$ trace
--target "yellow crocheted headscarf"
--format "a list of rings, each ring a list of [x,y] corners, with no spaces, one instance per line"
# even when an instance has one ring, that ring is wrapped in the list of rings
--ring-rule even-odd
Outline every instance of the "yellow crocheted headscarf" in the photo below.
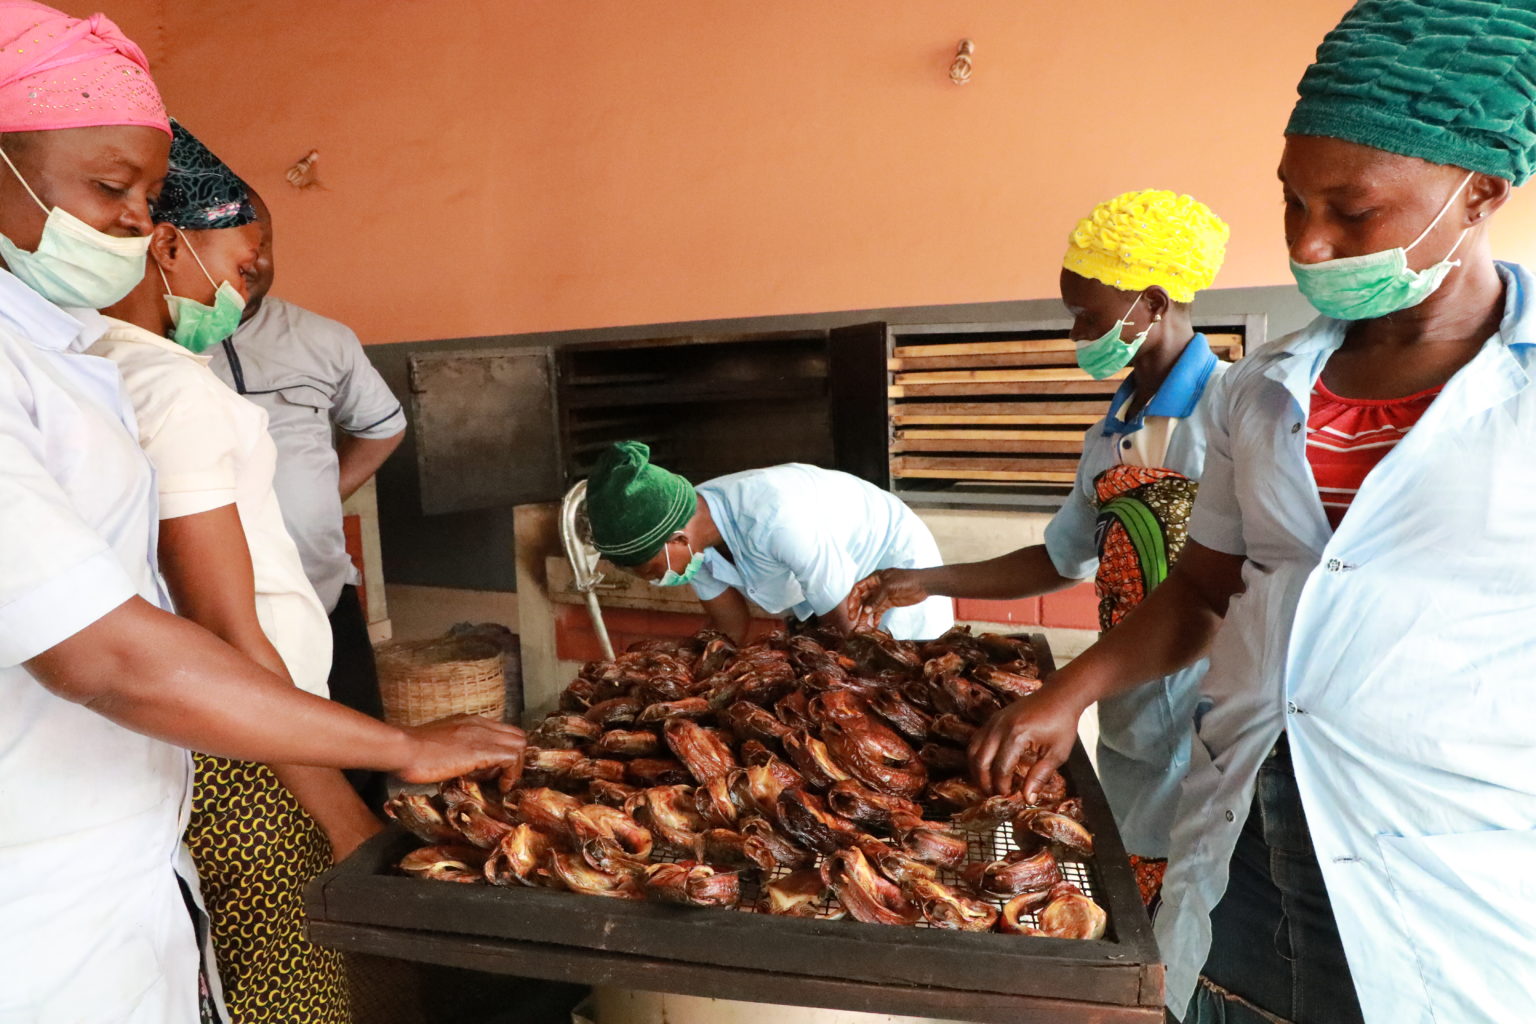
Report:
[[[1066,270],[1125,291],[1138,291],[1161,285],[1176,302],[1192,302],[1195,293],[1211,285],[1223,262],[1230,228],[1204,204],[1190,197],[1165,190],[1142,190],[1125,193],[1100,204],[1073,229],[1063,265]]]

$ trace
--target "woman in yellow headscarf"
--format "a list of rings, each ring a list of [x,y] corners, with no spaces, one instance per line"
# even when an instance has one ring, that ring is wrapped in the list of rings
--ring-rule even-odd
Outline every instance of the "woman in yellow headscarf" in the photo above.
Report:
[[[1211,284],[1223,261],[1229,228],[1202,203],[1168,191],[1142,190],[1123,194],[1101,204],[1072,231],[1060,278],[1061,297],[1072,317],[1080,367],[1099,380],[1132,366],[1103,419],[1088,430],[1073,492],[1045,530],[1045,542],[979,563],[881,571],[862,583],[854,596],[870,607],[910,605],[934,595],[988,599],[1016,599],[1050,593],[1095,576],[1102,630],[1113,628],[1164,576],[1184,545],[1185,528],[1204,461],[1209,408],[1225,365],[1191,324],[1191,304],[1197,292]],[[1187,734],[1204,662],[1100,706],[1099,769],[1130,853],[1164,859],[1180,781],[1187,764]]]

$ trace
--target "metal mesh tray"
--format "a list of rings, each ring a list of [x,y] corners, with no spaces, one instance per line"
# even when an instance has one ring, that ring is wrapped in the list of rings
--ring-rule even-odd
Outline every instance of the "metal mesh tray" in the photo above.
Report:
[[[968,851],[965,863],[960,869],[938,868],[937,880],[967,897],[978,898],[961,882],[960,873],[967,865],[1000,860],[1016,848],[1011,823],[1005,823],[988,834],[968,834]],[[1094,862],[1056,847],[1054,851],[1063,880],[1074,885],[1086,895],[1100,903]],[[768,873],[748,867],[740,870],[741,899],[736,910],[747,913],[768,913],[762,907],[762,887],[791,873],[791,868],[779,867]],[[814,918],[821,920],[837,920],[843,916],[843,911],[835,895],[829,892],[814,904]],[[690,859],[685,855],[658,849],[651,859],[656,862],[679,862]],[[1006,900],[980,896],[986,902],[1001,910]],[[1032,912],[1021,917],[1021,922],[1038,926],[1036,915]],[[930,928],[929,923],[920,920],[915,927]]]

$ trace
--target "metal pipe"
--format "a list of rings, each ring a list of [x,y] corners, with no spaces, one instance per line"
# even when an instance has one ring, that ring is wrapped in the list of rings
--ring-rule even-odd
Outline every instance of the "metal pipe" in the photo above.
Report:
[[[569,490],[562,503],[560,519],[560,533],[562,544],[573,572],[573,583],[576,589],[584,595],[593,627],[605,656],[609,661],[615,657],[596,590],[603,578],[597,567],[600,556],[582,535],[581,523],[585,510],[586,481],[580,481]]]
[[[597,594],[595,589],[588,589],[585,596],[588,608],[597,637],[606,659],[613,660],[615,655],[608,632],[602,614]]]

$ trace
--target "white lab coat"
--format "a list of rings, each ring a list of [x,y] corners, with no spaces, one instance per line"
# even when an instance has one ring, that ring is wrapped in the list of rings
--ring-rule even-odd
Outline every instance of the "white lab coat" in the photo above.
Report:
[[[288,534],[273,483],[278,450],[268,432],[266,411],[236,394],[208,369],[208,358],[129,323],[106,317],[107,330],[89,351],[110,360],[118,367],[135,412],[140,444],[156,469],[160,519],[198,514],[232,504],[236,505],[252,565],[256,612],[260,625],[282,659],[295,685],[313,695],[329,698],[328,678],[332,659],[332,633],[327,615],[306,575],[298,548]]]
[[[1248,358],[1227,376],[1228,395],[1212,431],[1189,536],[1212,549],[1245,556],[1246,592],[1235,598],[1212,648],[1156,931],[1168,968],[1168,1006],[1183,1013],[1210,945],[1210,913],[1226,889],[1229,859],[1250,806],[1259,765],[1285,729],[1306,817],[1365,1018],[1371,1024],[1526,1021],[1536,1014],[1536,607],[1536,479],[1530,468],[1536,433],[1536,314],[1530,273],[1501,263],[1508,304],[1498,331],[1450,381],[1414,428],[1371,472],[1338,530],[1330,530],[1304,453],[1310,390],[1348,325],[1324,319]]]
[[[198,1020],[197,949],[193,924],[178,886],[178,866],[195,891],[196,881],[180,844],[192,784],[188,752],[135,733],[45,690],[22,665],[136,596],[166,607],[155,567],[156,521],[154,476],[137,444],[115,366],[80,352],[95,335],[0,270],[0,659],[0,921],[0,1023],[13,1024],[189,1024]]]

